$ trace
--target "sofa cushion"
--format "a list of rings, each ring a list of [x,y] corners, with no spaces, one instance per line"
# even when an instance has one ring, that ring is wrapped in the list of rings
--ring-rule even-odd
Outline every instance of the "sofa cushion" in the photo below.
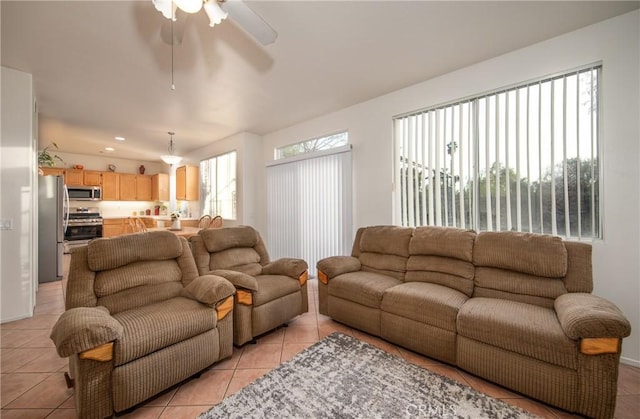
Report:
[[[414,230],[413,228],[392,226],[375,226],[365,228],[362,234],[359,245],[360,252],[395,255],[405,257],[409,257],[409,243]]]
[[[245,248],[231,248],[211,253],[209,266],[210,270],[232,270],[242,272],[252,276],[259,275],[262,271],[262,267],[259,254],[252,247],[247,247]]]
[[[436,284],[417,282],[409,282],[389,288],[384,292],[381,309],[386,312],[451,331],[456,332],[456,319],[459,309],[469,299],[466,295],[453,289]]]
[[[339,275],[330,280],[328,290],[329,295],[337,297],[369,307],[378,309],[380,307],[384,292],[389,288],[403,283],[401,280],[377,273],[360,271]]]
[[[281,275],[258,275],[256,279],[258,286],[258,290],[253,292],[253,302],[254,306],[259,306],[284,296],[300,291],[300,284],[297,280],[287,276]]]
[[[507,232],[480,232],[476,237],[473,254],[473,262],[476,267],[488,267],[504,269],[542,277],[555,278],[563,278],[567,272],[567,252],[561,237],[529,233]]]
[[[475,271],[472,264],[463,260],[446,257],[436,256],[411,255],[407,262],[407,271],[405,277],[405,281],[410,282],[414,281],[434,283],[451,288],[461,292],[470,297],[473,292],[474,284],[473,280]]]
[[[254,228],[247,226],[239,226],[235,227],[227,227],[212,229],[201,229],[198,234],[201,237],[206,248],[211,253],[213,253],[232,248],[252,248],[258,244],[258,234]]]
[[[216,327],[217,321],[215,310],[194,300],[182,297],[177,297],[159,303],[143,306],[118,313],[112,316],[123,326],[122,338],[116,341],[114,349],[114,362],[116,366],[121,365],[144,356],[158,350],[200,334]]]
[[[457,320],[457,329],[459,335],[493,346],[542,361],[572,369],[577,369],[577,356],[578,350],[577,343],[568,338],[563,331],[554,310],[534,305],[508,300],[478,297],[474,297],[465,302],[459,312]]]
[[[174,259],[183,254],[183,246],[180,238],[168,231],[156,231],[144,233],[124,235],[115,237],[92,240],[87,247],[88,253],[87,257],[89,270],[100,271],[117,268],[134,262],[143,261]],[[148,243],[153,243],[152,247]]]
[[[410,255],[430,255],[462,260],[468,262],[472,262],[473,258],[473,248],[476,235],[475,231],[448,227],[444,227],[424,226],[425,227],[417,227],[410,241],[409,249]]]

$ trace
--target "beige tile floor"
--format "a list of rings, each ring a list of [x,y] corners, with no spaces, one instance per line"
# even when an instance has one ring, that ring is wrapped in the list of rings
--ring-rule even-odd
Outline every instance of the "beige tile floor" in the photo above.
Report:
[[[475,388],[484,393],[525,409],[544,418],[568,418],[573,416],[490,383],[450,366],[414,353],[382,340],[337,323],[317,312],[317,281],[310,280],[309,312],[291,321],[288,328],[280,328],[260,338],[257,344],[234,349],[232,357],[209,368],[199,378],[189,380],[168,390],[122,417],[141,418],[192,418],[248,384],[328,334],[338,331],[357,337],[411,362]],[[49,337],[50,329],[64,309],[64,281],[40,285],[34,317],[1,325],[1,351],[0,417],[4,419],[17,418],[75,418],[73,391],[66,388],[63,372],[67,370],[66,360],[59,358]],[[640,369],[621,364],[616,415],[619,419],[636,418],[640,409]]]

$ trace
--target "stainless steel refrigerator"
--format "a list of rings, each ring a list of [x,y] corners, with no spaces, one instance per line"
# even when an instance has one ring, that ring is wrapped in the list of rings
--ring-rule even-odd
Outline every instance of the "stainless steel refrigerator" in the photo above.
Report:
[[[50,282],[62,279],[63,271],[64,227],[65,206],[66,200],[65,187],[62,177],[56,176],[39,176],[38,203],[38,283]]]

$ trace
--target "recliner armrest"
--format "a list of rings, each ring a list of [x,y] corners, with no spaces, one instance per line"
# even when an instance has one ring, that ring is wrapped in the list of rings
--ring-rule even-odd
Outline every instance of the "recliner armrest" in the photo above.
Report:
[[[68,357],[100,346],[118,339],[123,335],[123,326],[111,316],[109,312],[105,307],[98,306],[96,307],[81,307],[73,308],[64,312],[57,321],[53,328],[50,336],[56,347],[57,352],[60,357]]]
[[[317,267],[318,271],[323,273],[329,279],[333,278],[339,275],[346,273],[359,271],[361,268],[361,264],[359,259],[351,256],[333,256],[321,260],[317,262]]]
[[[182,292],[182,296],[198,301],[204,304],[214,306],[229,297],[235,294],[235,287],[227,280],[223,277],[215,275],[204,275],[196,278],[185,287]]]
[[[304,260],[292,258],[282,258],[263,266],[262,273],[264,275],[284,275],[292,278],[297,279],[308,269],[308,265]]]
[[[237,288],[242,288],[254,291],[258,291],[258,285],[256,279],[252,276],[241,272],[229,270],[215,270],[208,273],[210,275],[215,275],[220,276],[227,280]]]
[[[568,293],[557,297],[554,303],[555,310],[562,328],[566,335],[572,339],[599,338],[623,338],[630,335],[631,327],[629,322],[617,306],[611,302],[601,297],[586,293]]]

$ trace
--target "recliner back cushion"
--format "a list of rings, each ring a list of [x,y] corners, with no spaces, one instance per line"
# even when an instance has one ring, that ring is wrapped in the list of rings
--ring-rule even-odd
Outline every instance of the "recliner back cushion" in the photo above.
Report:
[[[563,281],[567,273],[567,251],[561,238],[555,236],[525,233],[507,232],[482,232],[477,235],[474,248],[475,280],[474,297],[483,297],[500,298],[529,303],[545,307],[553,307],[553,300],[560,295],[568,292]]]
[[[386,275],[399,279],[403,279],[406,271],[406,265],[409,254],[409,243],[413,232],[413,228],[409,228],[392,226],[375,226],[365,228],[360,236],[359,247],[359,259],[361,263],[363,271],[367,271],[374,272]]]
[[[97,272],[94,281],[94,291],[98,299],[96,304],[107,307],[112,314],[133,308],[166,300],[180,295],[183,286],[181,281],[182,273],[176,259],[166,260],[142,261],[129,264],[118,268]]]
[[[246,248],[231,248],[213,253],[210,254],[210,270],[215,270],[224,269],[242,272],[252,276],[260,275],[262,271],[262,266],[260,263],[260,257],[257,251],[251,247]]]
[[[474,242],[476,234],[474,231],[447,227],[429,227],[417,227],[410,242],[409,249],[410,254],[407,264],[407,271],[405,277],[405,282],[427,282],[441,285],[455,289],[469,296],[473,293],[473,281],[475,269],[472,263]]]
[[[145,233],[124,235],[107,239],[94,240],[88,244],[87,257],[89,269],[93,271],[103,271],[116,268],[140,261],[175,259],[183,254],[183,247],[180,238],[168,231],[158,231]]]
[[[252,248],[258,244],[258,234],[256,230],[248,226],[239,226],[237,227],[226,227],[215,229],[205,229],[200,231],[199,234],[202,239],[207,250],[211,253],[219,252],[227,249],[236,248]]]

